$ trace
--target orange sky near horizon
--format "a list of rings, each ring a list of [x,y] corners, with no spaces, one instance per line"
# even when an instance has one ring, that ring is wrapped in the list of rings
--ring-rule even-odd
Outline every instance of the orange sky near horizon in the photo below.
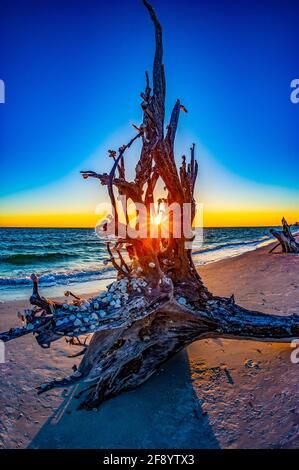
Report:
[[[299,210],[267,210],[215,210],[212,208],[204,210],[204,227],[214,227],[271,226],[280,225],[282,216],[286,218],[290,224],[294,223],[299,220]],[[76,213],[56,213],[51,212],[47,213],[18,213],[2,214],[0,217],[0,227],[59,227],[94,228],[100,217],[100,216],[92,212]],[[198,226],[198,217],[195,220],[195,226]]]

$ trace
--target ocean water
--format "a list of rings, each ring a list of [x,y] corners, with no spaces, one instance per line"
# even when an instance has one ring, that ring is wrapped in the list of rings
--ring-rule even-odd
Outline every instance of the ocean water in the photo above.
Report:
[[[0,300],[27,298],[31,294],[32,283],[29,277],[31,273],[36,272],[39,276],[40,288],[42,295],[51,296],[63,295],[64,289],[71,289],[78,293],[83,292],[88,293],[105,287],[115,276],[115,270],[110,266],[106,266],[103,262],[107,257],[105,241],[97,237],[93,229],[53,228],[0,228]],[[239,255],[269,243],[273,240],[269,232],[270,227],[249,227],[247,228],[205,228],[201,237],[200,229],[196,229],[196,235],[193,247],[193,257],[196,265],[200,265]]]

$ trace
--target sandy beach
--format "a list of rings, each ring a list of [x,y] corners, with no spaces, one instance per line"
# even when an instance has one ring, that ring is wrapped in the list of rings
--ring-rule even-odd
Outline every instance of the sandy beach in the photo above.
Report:
[[[196,342],[165,365],[157,375],[137,390],[122,395],[104,404],[98,412],[75,412],[76,399],[72,397],[77,390],[56,390],[38,397],[33,389],[41,383],[53,378],[69,374],[72,365],[79,362],[81,358],[71,359],[66,356],[77,351],[62,340],[53,344],[50,350],[42,350],[32,338],[28,336],[6,344],[6,362],[0,365],[0,404],[1,408],[0,429],[0,448],[53,447],[80,448],[93,447],[128,448],[132,447],[249,448],[299,448],[299,400],[298,378],[299,364],[293,364],[290,359],[291,349],[289,344],[267,343],[248,341],[216,340],[204,340]],[[268,254],[270,245],[234,258],[224,260],[201,267],[199,272],[210,291],[217,295],[229,296],[234,293],[236,302],[245,307],[275,314],[286,315],[299,312],[299,256],[277,253]],[[6,302],[0,305],[0,330],[5,330],[17,324],[16,311],[29,305],[28,300]]]

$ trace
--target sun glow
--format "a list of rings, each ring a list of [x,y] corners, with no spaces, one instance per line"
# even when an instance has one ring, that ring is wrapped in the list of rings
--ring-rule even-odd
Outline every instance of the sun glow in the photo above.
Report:
[[[169,220],[166,208],[164,204],[164,203],[158,205],[158,208],[155,208],[151,214],[151,224],[156,227],[158,227],[159,231],[166,231],[167,234],[169,230],[168,224],[169,226]]]
[[[153,223],[157,225],[160,225],[161,223],[164,219],[162,219],[162,214],[163,216],[162,212],[158,212],[160,213],[155,217],[154,218]]]

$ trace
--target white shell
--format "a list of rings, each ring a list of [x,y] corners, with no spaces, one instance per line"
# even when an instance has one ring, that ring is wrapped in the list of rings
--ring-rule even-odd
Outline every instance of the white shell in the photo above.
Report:
[[[80,373],[77,369],[72,375],[72,377],[80,377],[82,375],[81,372]]]
[[[151,262],[147,265],[151,268],[155,268],[155,263]]]

